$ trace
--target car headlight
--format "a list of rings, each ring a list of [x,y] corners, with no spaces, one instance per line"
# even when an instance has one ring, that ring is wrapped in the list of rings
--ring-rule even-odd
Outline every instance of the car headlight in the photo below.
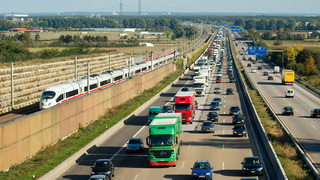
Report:
[[[248,170],[248,169],[243,167],[242,169],[244,170]]]
[[[154,163],[155,161],[156,160],[152,159],[151,158],[150,163]]]
[[[256,170],[258,171],[262,171],[263,169],[263,167],[261,167]]]
[[[172,159],[169,161],[173,162],[176,160]]]
[[[194,173],[192,174],[196,176],[197,174],[198,173]]]
[[[245,131],[244,131],[241,133],[245,133]]]
[[[205,174],[209,176],[210,174],[211,173],[207,173]]]
[[[91,174],[94,175],[95,174],[92,170]]]
[[[108,174],[107,175],[111,174],[111,171],[109,171],[104,174]]]

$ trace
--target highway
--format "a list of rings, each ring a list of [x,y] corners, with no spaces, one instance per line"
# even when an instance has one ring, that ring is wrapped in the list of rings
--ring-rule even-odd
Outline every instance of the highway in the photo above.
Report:
[[[244,96],[239,94],[243,94],[239,84],[239,78],[236,74],[237,83],[229,83],[226,71],[226,60],[225,58],[223,69],[223,78],[222,83],[215,83],[215,74],[213,74],[205,97],[196,97],[199,107],[196,113],[194,124],[183,124],[182,147],[180,155],[176,167],[150,167],[147,160],[148,156],[148,149],[146,145],[143,153],[125,153],[125,147],[127,142],[131,137],[136,136],[141,137],[144,141],[148,135],[147,116],[148,108],[141,113],[127,120],[124,127],[119,130],[109,138],[100,146],[89,152],[87,156],[82,157],[74,166],[61,175],[58,179],[88,179],[90,176],[91,169],[96,159],[106,159],[111,158],[115,166],[115,177],[112,178],[118,180],[131,179],[135,180],[158,179],[191,179],[191,168],[196,160],[208,160],[214,168],[213,179],[239,179],[242,177],[241,168],[241,163],[244,157],[249,156],[260,156],[256,142],[249,117],[251,118],[250,112],[247,108],[245,103]],[[219,97],[223,99],[221,110],[219,111],[219,121],[215,123],[215,133],[200,133],[201,123],[206,120],[206,116],[209,110],[209,105],[214,97]],[[248,137],[232,137],[232,116],[228,115],[230,106],[238,105],[247,119],[246,125],[248,129]],[[151,105],[162,105],[169,104],[173,105],[173,96],[183,87],[187,87],[192,91],[192,81],[190,75],[194,72],[190,72],[185,75],[166,92],[162,93],[160,98]],[[262,158],[265,164],[266,174],[258,179],[277,179],[268,159],[263,152]],[[230,87],[234,89],[234,95],[225,95],[226,89]],[[219,87],[223,90],[221,94],[213,94],[214,87]]]
[[[278,116],[284,123],[289,129],[303,149],[311,159],[314,165],[319,171],[320,165],[320,123],[319,118],[310,118],[310,111],[315,108],[320,108],[320,99],[316,96],[296,84],[292,85],[283,85],[281,82],[281,74],[273,74],[273,67],[270,67],[269,64],[259,61],[255,64],[252,64],[249,60],[242,60],[242,56],[239,58],[246,71],[255,84],[259,89],[276,112]],[[285,106],[289,106],[293,107],[294,111],[294,116],[286,116],[282,115],[282,108]],[[292,89],[295,91],[294,98],[285,98],[285,91],[288,89]],[[248,48],[241,43],[238,43],[238,46],[236,46],[237,52],[243,51],[242,46],[245,50]],[[263,72],[267,71],[273,76],[274,80],[267,80],[267,76],[263,76]],[[259,70],[255,73],[251,73],[251,69],[257,69],[258,65],[262,67],[262,70]],[[251,63],[252,67],[247,67],[247,63]],[[250,57],[246,55],[246,59]]]

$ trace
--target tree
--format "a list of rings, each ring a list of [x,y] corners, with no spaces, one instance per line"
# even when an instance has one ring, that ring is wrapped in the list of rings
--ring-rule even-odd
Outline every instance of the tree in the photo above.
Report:
[[[297,51],[292,47],[288,47],[286,50],[286,56],[288,61],[287,62],[287,63],[292,70],[292,67],[296,62]]]
[[[23,33],[18,36],[18,40],[25,43],[26,42],[30,42],[31,40],[30,34],[28,33]]]
[[[296,62],[299,63],[304,63],[306,59],[310,57],[311,55],[312,57],[312,52],[308,49],[304,49],[300,51],[296,57]]]
[[[173,41],[177,40],[176,39],[176,38],[175,34],[172,34],[171,39]]]
[[[306,75],[308,75],[311,71],[316,69],[316,68],[313,57],[311,56],[305,61],[304,66],[304,67]]]
[[[171,33],[168,29],[165,33],[166,38],[168,38],[171,34]]]
[[[35,40],[38,41],[40,40],[40,36],[38,32],[35,36]]]
[[[267,31],[265,32],[261,35],[262,39],[267,40],[271,40],[273,37],[273,35],[271,31]]]
[[[303,49],[303,46],[302,45],[298,43],[297,45],[296,43],[296,49],[298,55]]]
[[[180,27],[176,27],[173,31],[176,37],[176,38],[180,38],[184,36],[185,35],[185,31],[184,31],[183,27],[179,26]]]

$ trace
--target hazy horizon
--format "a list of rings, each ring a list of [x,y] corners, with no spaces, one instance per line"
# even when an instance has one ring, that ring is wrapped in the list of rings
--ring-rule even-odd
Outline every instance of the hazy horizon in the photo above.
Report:
[[[152,12],[159,13],[163,12],[182,13],[220,13],[225,14],[229,13],[236,14],[300,14],[311,15],[320,14],[318,8],[320,5],[320,0],[304,0],[303,3],[299,0],[241,0],[243,1],[226,0],[214,2],[207,0],[192,1],[188,2],[181,0],[170,1],[168,0],[162,0],[161,2],[154,0],[141,0],[141,8],[142,12]],[[1,3],[0,12],[2,14],[7,14],[12,12],[21,13],[52,13],[75,12],[90,12],[94,13],[99,12],[120,12],[120,0],[113,0],[109,1],[95,0],[90,2],[82,0],[72,0],[64,1],[60,0],[52,1],[28,0],[30,1],[12,0],[10,1],[5,1]],[[138,0],[122,0],[123,4],[123,12],[133,13],[138,11]]]

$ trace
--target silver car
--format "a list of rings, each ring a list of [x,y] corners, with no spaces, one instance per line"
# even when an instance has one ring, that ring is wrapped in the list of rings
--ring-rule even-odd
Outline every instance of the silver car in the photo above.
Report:
[[[214,123],[211,121],[204,121],[201,127],[201,132],[210,132],[214,133],[215,131]]]

